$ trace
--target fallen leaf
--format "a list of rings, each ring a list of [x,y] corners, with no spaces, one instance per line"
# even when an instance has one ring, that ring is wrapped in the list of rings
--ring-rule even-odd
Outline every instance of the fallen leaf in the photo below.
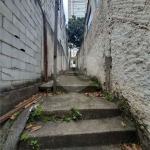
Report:
[[[138,150],[143,150],[141,146],[139,145],[137,146]]]
[[[48,94],[49,97],[54,96],[52,94]]]
[[[15,118],[15,116],[13,115],[9,118],[12,120],[16,119]]]
[[[144,130],[145,129],[144,126],[141,126],[141,129]]]
[[[85,95],[89,97],[91,95],[89,93],[85,93]]]
[[[34,126],[36,127],[32,127],[30,132],[33,132],[38,130],[42,128],[42,126]]]
[[[32,124],[25,127],[27,128],[25,129],[28,129],[34,126]]]
[[[133,150],[129,145],[125,144],[123,144],[123,147],[127,149],[125,150]]]
[[[121,122],[122,126],[125,127],[126,127],[126,124],[123,122]]]
[[[134,150],[138,150],[136,144],[134,142],[132,145],[132,149]]]
[[[133,150],[138,150],[137,147],[133,146],[132,149]]]
[[[101,97],[103,95],[99,92],[97,93],[95,93],[95,97]]]

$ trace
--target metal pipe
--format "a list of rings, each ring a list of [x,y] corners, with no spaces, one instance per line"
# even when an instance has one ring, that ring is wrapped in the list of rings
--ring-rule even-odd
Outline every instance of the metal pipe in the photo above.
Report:
[[[48,63],[47,56],[48,52],[46,51],[48,51],[47,46],[47,22],[45,14],[43,12],[43,16],[44,28],[44,81],[47,82],[48,82]]]
[[[57,86],[57,37],[58,23],[58,12],[59,0],[55,0],[55,25],[54,40],[54,68],[53,83],[53,94],[56,94]]]

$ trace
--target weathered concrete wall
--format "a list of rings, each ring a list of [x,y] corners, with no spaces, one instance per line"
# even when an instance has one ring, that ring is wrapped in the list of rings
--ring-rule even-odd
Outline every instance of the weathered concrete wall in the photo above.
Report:
[[[65,18],[63,5],[63,1],[60,1],[60,4],[58,14],[58,36],[57,34],[58,38],[58,42],[62,45],[64,53],[66,54],[67,48],[66,44],[67,38],[66,33]],[[53,32],[54,32],[54,31],[55,27],[54,29],[55,23],[54,25],[55,21],[54,23],[55,13],[55,0],[43,0],[42,5],[43,5],[42,7],[44,11],[49,24]]]
[[[47,42],[48,50],[48,77],[51,78],[53,73],[53,72],[54,62],[53,64],[54,58],[53,59],[54,55],[54,33],[52,29],[48,23],[47,26],[47,36],[48,44]],[[57,44],[58,42],[57,47],[57,74],[61,73],[60,72],[60,71],[64,71],[67,70],[67,64],[66,66],[67,60],[67,56],[65,51],[67,50],[63,48],[62,44],[58,41]]]
[[[131,112],[137,116],[139,124],[147,126],[147,132],[145,129],[145,134],[150,138],[150,115],[149,117],[150,111],[150,1],[142,0],[137,0],[133,1],[133,5],[130,1],[122,3],[119,2],[121,1],[111,2],[112,10],[112,17],[114,21],[111,37],[111,45],[112,67],[111,75],[112,81],[112,87],[113,91],[121,92],[124,97],[129,100],[129,104],[131,107]],[[143,140],[147,146],[148,145],[147,141]],[[124,9],[119,7],[124,5]],[[150,144],[146,147],[150,147]],[[118,11],[119,9],[119,13],[117,13]]]
[[[9,110],[13,108],[13,106],[25,98],[29,97],[31,95],[36,93],[38,89],[35,83],[39,83],[41,79],[42,73],[42,62],[43,40],[43,24],[42,11],[37,1],[33,1],[25,0],[27,1],[14,0],[16,1],[9,0],[0,1],[0,42],[0,92],[2,93],[0,96],[0,102],[1,110],[0,115],[4,114]],[[32,87],[31,85],[32,82]],[[27,87],[29,88],[24,88]]]
[[[82,69],[86,68],[88,75],[95,76],[99,79],[102,84],[104,89],[109,89],[113,93],[117,93],[121,96],[128,100],[128,103],[131,108],[131,112],[137,119],[138,123],[145,126],[146,128],[144,131],[142,137],[144,135],[150,139],[150,116],[149,118],[150,110],[150,46],[150,1],[148,0],[101,0],[94,13],[92,22],[91,26],[89,30],[85,32],[84,43],[81,48],[78,54],[78,66]],[[150,146],[148,142],[143,140],[143,143],[149,148]],[[83,57],[84,54],[87,57]],[[86,64],[82,63],[86,61]]]
[[[57,34],[58,40],[58,45],[57,60],[57,73],[59,74],[60,71],[68,69],[67,68],[66,64],[67,54],[67,44],[66,46],[67,40],[66,32],[65,19],[64,12],[63,3],[61,0],[60,3],[58,14],[58,36]],[[48,75],[50,78],[53,73],[53,58],[54,40],[54,29],[55,9],[55,0],[50,0],[52,1],[47,0],[43,0],[42,5],[43,5],[42,7],[44,11],[48,22],[47,24],[47,28],[48,34],[47,32],[48,42]],[[63,61],[63,65],[62,63]]]
[[[0,3],[0,104],[1,108],[0,111],[0,115],[4,114],[11,109],[18,103],[24,99],[34,94],[38,91],[37,84],[41,83],[41,80],[45,73],[44,68],[44,35],[43,28],[44,30],[43,19],[43,14],[42,9],[39,4],[39,0],[1,0]],[[48,8],[45,12],[47,19],[47,46],[48,50],[47,54],[48,62],[48,76],[51,77],[53,70],[53,64],[54,38],[54,24],[55,16],[51,17],[47,17],[47,14],[54,14],[54,10],[55,6],[51,7],[50,2],[53,6],[56,2],[54,1],[47,1],[46,6]],[[58,53],[60,56],[62,51],[66,59],[66,36],[65,21],[64,14],[63,5],[61,2],[59,14],[60,16],[58,24],[58,46]],[[60,61],[63,62],[60,60],[58,64],[58,72],[67,68],[65,67],[60,67]],[[12,96],[12,92],[17,97]],[[22,91],[26,91],[23,93]]]
[[[20,2],[19,0],[15,0],[14,2],[11,0],[5,0],[4,2],[0,1],[1,20],[0,35],[1,46],[0,53],[0,60],[1,74],[0,83],[1,87],[0,89],[2,92],[5,88],[11,89],[15,88],[15,86],[19,84],[23,84],[29,81],[35,81],[36,79],[40,79],[42,70],[41,69],[41,60],[42,48],[43,40],[42,42],[43,23],[41,10],[38,4],[35,4],[35,2],[25,1]]]

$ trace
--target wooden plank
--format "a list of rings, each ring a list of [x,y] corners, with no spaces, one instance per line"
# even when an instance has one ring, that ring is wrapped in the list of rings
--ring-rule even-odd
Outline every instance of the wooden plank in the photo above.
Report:
[[[36,101],[40,99],[41,98],[43,94],[38,94],[36,95],[35,95],[28,99],[24,101],[18,105],[16,106],[18,107],[16,107],[12,110],[7,113],[1,117],[0,118],[0,124],[10,117],[19,110],[23,108],[30,103],[34,102],[36,100],[34,99],[38,99]]]

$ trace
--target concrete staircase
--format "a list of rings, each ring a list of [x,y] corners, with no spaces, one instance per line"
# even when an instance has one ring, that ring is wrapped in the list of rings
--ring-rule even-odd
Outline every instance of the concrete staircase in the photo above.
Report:
[[[67,75],[70,76],[77,76],[82,75],[84,74],[79,71],[80,70],[73,69],[69,69],[71,70],[67,71]]]
[[[62,150],[121,150],[121,148],[115,145],[125,143],[136,142],[137,140],[136,131],[134,127],[126,120],[120,117],[120,112],[114,103],[108,101],[99,97],[88,97],[83,94],[75,93],[68,93],[70,94],[65,94],[57,96],[49,97],[45,98],[45,99],[41,105],[44,107],[43,115],[50,115],[54,114],[60,117],[65,116],[71,116],[71,109],[75,107],[80,111],[82,115],[82,119],[77,121],[73,121],[67,122],[61,120],[54,122],[43,122],[39,121],[35,124],[43,127],[39,130],[34,132],[24,131],[29,133],[29,138],[27,141],[19,143],[19,150],[30,150],[31,148],[30,144],[31,140],[38,140],[38,144],[40,145],[40,150],[49,150],[53,149]],[[121,125],[125,123],[125,126]]]
[[[89,78],[83,75],[79,75],[77,72],[78,75],[74,76],[75,72],[70,71],[72,72],[69,73],[67,73],[72,75],[62,75],[57,78],[57,88],[59,91],[66,92],[75,92],[79,93],[84,92],[95,92],[96,90],[95,83]],[[40,92],[52,92],[53,86],[53,81],[50,82],[46,83],[45,83],[41,85],[40,86],[39,88]]]

